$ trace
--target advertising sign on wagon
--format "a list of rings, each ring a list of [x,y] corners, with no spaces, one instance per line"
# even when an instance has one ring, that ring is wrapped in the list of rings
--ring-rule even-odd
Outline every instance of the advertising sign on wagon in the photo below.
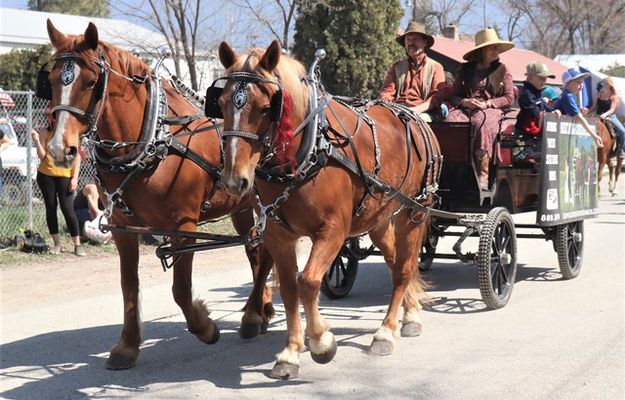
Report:
[[[541,226],[552,226],[597,216],[599,214],[597,192],[597,150],[595,142],[582,125],[576,123],[574,118],[566,116],[557,117],[552,114],[546,114],[544,118],[542,150],[539,204],[537,215],[537,224]],[[595,125],[589,121],[592,129],[596,129]]]

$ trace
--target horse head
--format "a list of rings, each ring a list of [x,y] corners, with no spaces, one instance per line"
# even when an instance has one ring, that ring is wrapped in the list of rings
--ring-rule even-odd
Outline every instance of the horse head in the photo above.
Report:
[[[241,196],[247,193],[253,185],[255,170],[259,163],[266,161],[273,163],[295,162],[293,155],[297,142],[293,135],[293,128],[304,119],[308,104],[308,90],[300,80],[304,73],[304,68],[300,63],[282,53],[279,41],[273,41],[267,49],[253,49],[241,55],[237,55],[227,43],[222,42],[219,48],[220,61],[226,69],[226,83],[219,97],[218,102],[224,122],[224,130],[223,134],[225,154],[223,170],[223,183],[230,194]]]

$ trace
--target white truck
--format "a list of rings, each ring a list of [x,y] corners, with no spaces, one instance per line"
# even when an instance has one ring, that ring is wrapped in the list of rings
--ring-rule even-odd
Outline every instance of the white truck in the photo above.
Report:
[[[2,161],[3,175],[3,192],[0,198],[0,205],[13,206],[18,206],[26,204],[28,200],[28,147],[20,146],[16,133],[9,119],[4,118],[0,118],[0,128],[13,144],[0,153],[0,157]],[[37,169],[39,162],[35,148],[31,147],[30,173],[34,183],[36,177]]]

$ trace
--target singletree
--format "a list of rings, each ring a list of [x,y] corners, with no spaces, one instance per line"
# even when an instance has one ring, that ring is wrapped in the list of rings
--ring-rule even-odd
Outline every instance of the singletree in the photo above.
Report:
[[[313,60],[316,49],[324,48],[327,53],[326,59],[320,64],[321,80],[326,89],[334,94],[368,98],[375,98],[382,85],[386,72],[395,60],[401,58],[402,48],[394,41],[404,12],[398,0],[370,0],[361,2],[350,0],[329,0],[322,2],[302,0],[299,5],[295,29],[293,52],[296,57],[307,65]]]

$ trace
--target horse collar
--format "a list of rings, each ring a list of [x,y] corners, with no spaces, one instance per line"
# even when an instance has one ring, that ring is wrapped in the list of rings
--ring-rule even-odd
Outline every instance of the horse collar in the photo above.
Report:
[[[241,109],[247,102],[247,82],[239,81],[232,96],[232,103],[237,109]]]

